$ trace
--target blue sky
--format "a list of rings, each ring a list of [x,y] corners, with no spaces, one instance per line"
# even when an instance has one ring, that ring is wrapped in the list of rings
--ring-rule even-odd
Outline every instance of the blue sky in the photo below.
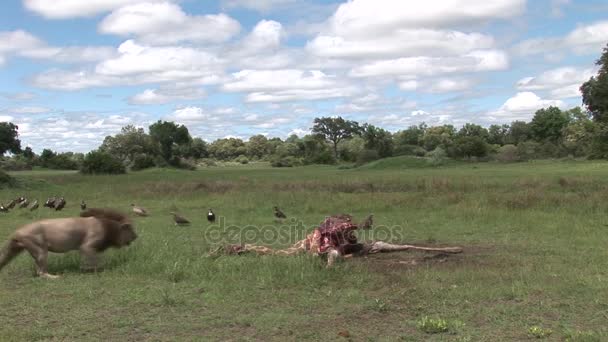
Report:
[[[172,120],[187,125],[193,135],[209,141],[228,136],[245,138],[255,134],[283,137],[307,134],[314,117],[337,115],[396,131],[420,123],[461,125],[469,121],[484,125],[530,119],[537,109],[551,105],[568,108],[582,104],[578,86],[597,71],[594,62],[608,42],[608,3],[598,0],[425,0],[364,0],[336,1],[288,0],[230,0],[208,1],[180,0],[7,0],[0,14],[0,120],[18,123],[22,144],[40,152],[45,147],[60,151],[88,152],[126,124],[145,127],[159,119]]]

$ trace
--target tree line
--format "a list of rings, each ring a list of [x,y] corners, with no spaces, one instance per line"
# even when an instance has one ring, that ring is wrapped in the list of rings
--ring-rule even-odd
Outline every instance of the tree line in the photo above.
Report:
[[[596,63],[600,66],[599,73],[580,86],[584,106],[566,110],[553,106],[536,111],[529,122],[521,121],[484,127],[470,122],[459,128],[452,125],[429,126],[424,123],[411,126],[393,133],[368,123],[360,123],[340,117],[319,117],[314,119],[310,134],[301,137],[292,135],[285,139],[254,135],[245,141],[238,138],[222,138],[209,143],[199,137],[192,137],[187,127],[174,122],[158,120],[147,129],[127,125],[116,135],[106,137],[100,146],[86,155],[72,152],[57,153],[47,148],[38,156],[28,147],[21,149],[17,126],[8,122],[0,123],[0,154],[11,153],[11,157],[3,157],[0,164],[3,169],[26,169],[35,166],[60,169],[79,169],[86,173],[122,173],[128,169],[139,170],[151,167],[168,167],[193,168],[200,164],[213,165],[219,161],[230,161],[245,164],[251,161],[267,161],[277,167],[345,162],[360,164],[387,157],[405,155],[476,160],[523,161],[533,159],[570,157],[608,159],[608,45]]]

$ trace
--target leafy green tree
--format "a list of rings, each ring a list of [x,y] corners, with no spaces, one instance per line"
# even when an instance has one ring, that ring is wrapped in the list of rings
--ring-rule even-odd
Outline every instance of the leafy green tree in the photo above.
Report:
[[[531,131],[534,139],[539,142],[548,141],[555,143],[559,141],[562,137],[562,131],[570,123],[570,118],[567,112],[562,111],[557,107],[551,106],[547,108],[539,109],[535,114],[530,124]]]
[[[162,158],[170,165],[176,165],[180,162],[174,158],[174,151],[181,145],[188,145],[191,143],[192,139],[186,126],[177,124],[173,122],[163,121],[160,120],[149,126],[150,137],[159,145]]]
[[[417,126],[413,125],[404,130],[399,131],[394,134],[395,146],[397,149],[401,146],[409,145],[413,145],[420,146],[422,142],[425,131],[427,127],[425,123],[423,123]]]
[[[338,143],[343,140],[350,138],[354,135],[359,134],[361,130],[359,124],[355,121],[346,120],[339,116],[334,118],[330,117],[315,118],[312,130],[313,133],[323,136],[328,142],[332,143],[335,160],[338,160]]]
[[[126,172],[125,166],[119,159],[108,153],[100,151],[92,151],[85,156],[81,167],[81,173],[88,174],[120,174]]]
[[[512,144],[516,145],[520,143],[528,140],[532,138],[532,133],[531,128],[529,124],[523,121],[513,121],[509,127],[506,139],[506,144]]]
[[[22,152],[23,157],[27,160],[31,161],[32,160],[36,157],[34,152],[33,151],[31,147],[27,146]]]
[[[120,133],[113,136],[107,136],[99,148],[100,151],[107,152],[120,160],[126,165],[132,164],[137,157],[141,155],[157,156],[159,152],[152,138],[149,134],[146,134],[143,128],[137,128],[131,124],[122,128]]]
[[[568,111],[571,120],[567,126],[563,129],[563,143],[564,147],[570,155],[578,157],[590,154],[594,139],[598,128],[598,124],[591,120],[590,114],[585,112],[579,107],[576,107]]]
[[[362,127],[362,137],[365,142],[365,148],[369,150],[375,150],[380,158],[383,158],[391,156],[393,151],[393,141],[391,133],[381,128],[368,124],[364,124]]]
[[[510,126],[507,123],[502,125],[491,125],[488,129],[488,136],[487,140],[489,144],[501,145],[501,146],[506,144],[507,139]]]
[[[224,138],[222,139],[218,139],[213,142],[209,145],[209,153],[217,159],[224,160],[230,160],[235,158],[242,154],[246,154],[246,148],[245,144],[241,139],[237,138]]]
[[[423,144],[424,148],[428,151],[434,151],[437,147],[441,147],[444,151],[450,147],[453,143],[454,138],[456,134],[455,126],[449,125],[445,125],[441,126],[436,126],[427,128],[423,137]]]
[[[467,123],[459,130],[457,135],[460,137],[479,137],[483,139],[487,139],[489,134],[487,129],[479,125],[474,124],[470,123]]]
[[[18,137],[18,126],[10,122],[0,122],[0,156],[5,154],[6,152],[10,152],[14,154],[21,152],[21,143]]]
[[[595,62],[600,68],[597,75],[592,77],[587,81],[581,85],[580,90],[582,94],[582,98],[583,102],[595,121],[604,124],[608,124],[608,44],[603,50],[601,57]]]
[[[483,157],[487,155],[488,151],[488,146],[485,140],[480,136],[459,135],[455,140],[454,145],[455,152],[458,156],[467,158],[476,157]]]
[[[250,158],[260,159],[268,154],[269,150],[268,140],[265,136],[261,135],[255,135],[249,138],[246,144],[247,154]]]

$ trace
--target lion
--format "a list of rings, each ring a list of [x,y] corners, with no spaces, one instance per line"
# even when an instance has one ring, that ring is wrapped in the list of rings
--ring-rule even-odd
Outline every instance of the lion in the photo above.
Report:
[[[82,257],[81,270],[86,271],[97,270],[97,254],[111,247],[121,248],[129,245],[138,238],[132,223],[126,215],[111,209],[91,208],[82,212],[79,217],[60,218],[39,220],[25,225],[17,229],[10,237],[8,242],[0,252],[0,270],[24,250],[28,251],[35,261],[38,276],[52,279],[60,277],[48,273],[47,264],[48,252],[59,253],[64,253],[75,250],[79,250]]]

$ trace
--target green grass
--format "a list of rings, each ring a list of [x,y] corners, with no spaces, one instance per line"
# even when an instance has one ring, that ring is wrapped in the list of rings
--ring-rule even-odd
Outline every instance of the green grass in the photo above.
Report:
[[[80,274],[78,253],[50,256],[50,271],[63,276],[54,281],[35,278],[32,259],[25,253],[0,272],[0,341],[69,340],[137,340],[170,341],[181,340],[288,341],[316,340],[393,341],[511,341],[534,340],[540,334],[545,340],[599,341],[608,340],[608,216],[608,162],[541,162],[510,164],[481,163],[448,165],[438,168],[398,166],[398,162],[388,160],[373,167],[342,170],[329,166],[275,169],[262,166],[213,168],[196,171],[156,169],[116,176],[84,176],[70,172],[44,171],[12,172],[22,187],[0,190],[1,201],[22,195],[43,200],[52,195],[66,196],[68,207],[59,213],[43,208],[33,213],[20,209],[1,215],[0,240],[4,240],[16,227],[40,218],[77,215],[83,198],[92,206],[107,206],[129,210],[129,204],[135,202],[149,209],[151,217],[135,218],[140,238],[129,249],[108,251],[102,258],[107,269],[97,274]],[[289,257],[224,256],[215,259],[205,256],[210,249],[224,242],[237,242],[240,231],[248,241],[283,248],[331,214],[350,213],[358,220],[374,212],[376,229],[358,233],[362,240],[383,239],[402,242],[464,246],[464,254],[446,257],[414,253],[385,254],[340,262],[332,269],[325,269],[322,259],[307,256]],[[449,327],[432,334],[420,326],[425,317],[439,319]],[[169,212],[176,209],[194,223],[190,228],[174,228]],[[222,218],[223,230],[207,225],[204,214],[210,206]],[[293,221],[277,224],[272,217],[272,207],[278,204]],[[254,232],[278,233],[277,239]],[[428,331],[436,330],[427,319]]]

